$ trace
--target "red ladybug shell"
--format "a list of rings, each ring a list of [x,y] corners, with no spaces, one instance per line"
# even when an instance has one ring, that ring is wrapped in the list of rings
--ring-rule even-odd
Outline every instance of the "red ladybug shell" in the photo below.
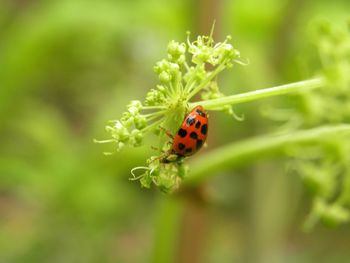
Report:
[[[201,106],[197,106],[192,109],[188,115],[186,115],[182,124],[174,138],[172,148],[172,152],[180,156],[188,156],[192,155],[198,151],[206,141],[208,130],[208,116],[203,107]]]

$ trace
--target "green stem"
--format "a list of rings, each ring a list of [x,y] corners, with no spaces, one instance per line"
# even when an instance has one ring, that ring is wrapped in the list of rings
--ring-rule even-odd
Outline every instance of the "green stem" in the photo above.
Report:
[[[172,82],[169,83],[169,88],[171,96],[172,97],[174,97],[177,93],[177,89],[176,91]]]
[[[187,93],[191,92],[192,89],[195,84],[196,86],[196,77],[198,73],[198,72],[200,69],[200,65],[197,65],[195,68],[193,73],[191,77],[187,82],[184,88],[184,91]],[[190,67],[189,67],[186,62],[187,71],[190,71]]]
[[[158,106],[142,106],[142,110],[154,110],[161,109],[159,110],[166,109],[166,106],[160,105]]]
[[[148,122],[149,121],[155,118],[156,117],[160,117],[158,116],[162,115],[166,113],[166,110],[161,110],[159,111],[143,115],[143,117],[148,118]]]
[[[176,253],[178,246],[179,235],[183,213],[183,209],[184,203],[182,199],[176,198],[172,196],[161,196],[160,198],[156,216],[156,223],[154,226],[155,234],[154,232],[153,249],[151,262],[156,263],[176,263]]]
[[[207,76],[207,78],[202,81],[200,85],[196,87],[193,91],[191,91],[187,98],[187,100],[191,99],[192,97],[202,89],[207,86],[214,77],[223,70],[225,69],[225,65],[223,64],[221,64],[213,71]]]
[[[329,138],[333,136],[350,135],[350,124],[342,124],[334,126],[325,126],[312,129],[299,131],[284,135],[267,135],[245,140],[240,142],[232,143],[211,152],[193,162],[191,168],[190,176],[183,181],[186,186],[195,185],[203,181],[203,180],[216,172],[241,166],[261,158],[286,156],[286,149],[290,146],[298,144],[307,144],[319,142],[324,138]]]
[[[164,120],[163,118],[161,119],[160,119],[145,127],[142,131],[145,132],[156,127],[161,124]]]
[[[189,83],[191,84],[187,84],[185,87],[184,91],[186,92],[190,92],[196,84],[196,81],[191,80],[193,79],[193,78],[187,83]]]
[[[242,103],[260,99],[275,96],[283,95],[291,93],[296,93],[318,88],[325,86],[326,82],[323,78],[316,78],[314,79],[306,80],[279,86],[258,90],[240,94],[230,96],[226,96],[218,99],[208,100],[191,103],[188,105],[192,108],[198,105],[202,105],[204,107],[208,110],[214,110],[219,109],[225,105]]]

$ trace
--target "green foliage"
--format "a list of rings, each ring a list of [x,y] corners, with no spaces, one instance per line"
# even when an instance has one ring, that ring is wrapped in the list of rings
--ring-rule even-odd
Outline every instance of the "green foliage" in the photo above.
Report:
[[[321,22],[315,33],[315,43],[318,49],[321,64],[322,68],[320,72],[325,78],[327,83],[324,88],[303,93],[300,97],[302,105],[298,110],[288,117],[288,119],[297,120],[298,126],[294,125],[293,129],[313,127],[324,124],[330,124],[349,123],[350,119],[350,95],[349,91],[350,85],[350,34],[347,28],[342,29],[337,29],[326,22]],[[301,175],[306,185],[313,197],[314,203],[310,216],[306,223],[306,228],[311,228],[318,218],[325,222],[331,222],[331,224],[343,223],[349,220],[350,212],[348,206],[350,202],[350,196],[347,185],[349,180],[350,169],[348,152],[350,148],[350,144],[348,140],[335,136],[330,138],[326,138],[315,145],[311,147],[301,147],[294,149],[292,155],[295,160],[295,168]]]
[[[330,230],[322,228],[348,222],[350,189],[349,162],[348,32],[339,27],[349,15],[349,1],[266,1],[263,6],[258,0],[238,1],[208,1],[196,2],[183,0],[89,1],[76,0],[20,1],[4,0],[0,4],[0,262],[22,263],[67,262],[102,263],[117,262],[176,262],[187,251],[209,262],[321,262],[350,262],[348,224]],[[180,191],[166,196],[158,191],[141,191],[136,183],[128,181],[131,168],[160,153],[152,152],[151,145],[161,149],[169,140],[163,130],[153,132],[154,127],[146,128],[166,116],[167,108],[152,108],[167,104],[170,98],[167,94],[171,83],[203,82],[208,74],[216,69],[226,48],[215,50],[215,44],[205,48],[208,38],[197,39],[195,34],[202,34],[210,30],[203,20],[217,20],[216,39],[222,39],[222,33],[231,34],[241,53],[252,62],[247,66],[221,72],[219,77],[208,82],[202,90],[172,116],[178,120],[162,124],[163,129],[178,125],[187,110],[201,103],[210,113],[210,130],[207,147],[194,156],[175,166],[166,166],[153,178],[145,176],[140,179],[145,186],[160,185],[162,191],[167,191],[181,182]],[[124,144],[111,143],[102,146],[91,143],[91,138],[104,138],[104,121],[116,117],[127,126],[123,133],[115,130],[116,121],[108,123],[110,139],[120,135]],[[167,53],[161,55],[170,39],[182,39],[186,29],[191,29],[191,52],[188,42],[170,41]],[[331,21],[310,32],[309,22],[321,17]],[[260,115],[259,108],[270,106],[274,122]],[[232,108],[246,119],[238,123],[221,112],[234,113]],[[312,210],[305,223],[305,229],[314,231],[306,235],[299,228],[311,204]],[[164,57],[163,63],[158,64],[156,77],[152,75],[152,64]],[[205,61],[209,67],[201,68],[191,61],[194,55],[196,64]],[[102,156],[101,151],[116,152],[113,156]],[[157,161],[144,165],[149,169],[157,166]],[[141,110],[139,102],[128,103],[129,99],[142,100]],[[310,38],[318,48],[307,45]],[[263,89],[281,83],[289,84]],[[181,245],[191,249],[181,251]],[[188,236],[196,237],[189,243]],[[271,133],[277,125],[277,133]],[[141,136],[137,130],[145,131]]]

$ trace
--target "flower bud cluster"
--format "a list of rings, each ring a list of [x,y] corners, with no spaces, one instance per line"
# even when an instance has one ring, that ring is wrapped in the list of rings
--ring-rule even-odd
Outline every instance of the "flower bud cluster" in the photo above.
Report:
[[[191,43],[188,39],[188,43],[189,47],[188,50],[192,55],[192,62],[195,64],[200,64],[207,63],[213,66],[216,66],[222,64],[229,67],[232,66],[234,60],[239,59],[240,55],[239,51],[233,48],[233,46],[227,42],[232,39],[229,35],[224,42],[214,44],[214,42],[211,36],[198,36],[196,41]]]
[[[107,125],[106,129],[110,134],[116,144],[117,151],[119,150],[125,146],[125,145],[129,145],[135,147],[140,146],[143,138],[143,134],[142,130],[146,127],[147,123],[146,119],[140,112],[142,108],[142,102],[135,100],[130,102],[127,106],[127,111],[123,113],[122,118],[119,120],[115,121],[113,126]]]
[[[306,129],[321,125],[336,125],[342,123],[350,123],[350,104],[346,102],[350,101],[350,34],[347,28],[343,30],[334,28],[327,22],[321,22],[314,33],[316,50],[319,54],[319,61],[322,67],[318,73],[321,79],[326,83],[322,89],[311,90],[300,93],[297,99],[300,107],[293,109],[283,109],[277,117],[276,109],[267,114],[273,119],[285,122],[285,125],[278,125],[283,132],[291,132],[298,129]],[[313,206],[309,218],[306,222],[307,228],[311,228],[319,221],[332,225],[350,220],[350,210],[348,206],[350,202],[350,160],[349,156],[350,142],[336,138],[323,138],[317,145],[304,145],[296,147],[293,157],[299,161],[293,163],[298,173],[301,177],[308,191],[312,194]]]
[[[173,63],[175,63],[179,65],[183,65],[186,61],[186,44],[184,43],[180,43],[173,40],[168,44],[168,50],[167,48],[168,54],[168,60]]]
[[[157,62],[155,67],[154,68],[155,73],[158,74],[159,79],[161,83],[167,84],[176,81],[178,81],[181,76],[181,73],[179,64],[168,61],[164,59],[158,62]]]
[[[343,102],[350,100],[350,33],[347,29],[341,30],[331,27],[329,23],[324,22],[319,25],[316,37],[316,44],[318,48],[321,63],[323,68],[322,73],[327,82],[327,87],[317,93],[313,92],[305,95],[305,101],[309,106],[309,114],[305,121],[312,120],[308,125],[326,123],[332,124],[343,123],[348,123],[350,119],[350,106]],[[316,162],[313,162],[314,168],[312,172],[304,173],[304,180],[310,189],[314,188],[314,204],[311,216],[317,216],[322,222],[332,225],[345,222],[350,220],[350,211],[346,204],[350,204],[350,170],[348,152],[350,148],[350,143],[347,141],[341,141],[334,138],[330,140],[323,141],[327,146],[324,156]],[[308,166],[305,162],[304,167]]]
[[[157,156],[153,156],[148,160],[149,166],[144,171],[141,175],[139,175],[141,185],[146,188],[150,188],[152,184],[156,185],[161,191],[167,193],[173,191],[178,188],[182,178],[184,178],[188,171],[188,166],[181,162],[177,162],[166,164],[160,162]]]
[[[306,111],[302,113],[305,115],[304,121],[309,125],[313,125],[323,123],[340,123],[350,119],[350,106],[344,102],[350,99],[350,34],[347,28],[344,30],[332,27],[328,22],[322,22],[318,27],[318,29],[315,35],[315,44],[317,47],[322,68],[320,73],[327,80],[327,87],[319,92],[311,92],[304,95],[304,102]]]
[[[164,87],[164,85],[157,85],[157,89],[152,89],[147,93],[145,101],[145,105],[149,106],[164,105],[166,104],[167,100],[167,88]]]

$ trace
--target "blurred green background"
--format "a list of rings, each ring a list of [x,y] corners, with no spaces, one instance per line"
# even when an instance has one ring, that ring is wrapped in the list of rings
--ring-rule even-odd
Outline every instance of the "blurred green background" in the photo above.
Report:
[[[192,193],[171,198],[154,189],[147,190],[128,180],[131,168],[142,164],[152,151],[148,145],[137,149],[126,149],[111,156],[104,156],[101,152],[113,150],[113,145],[99,145],[92,142],[93,138],[105,139],[104,125],[109,120],[118,118],[130,99],[143,99],[146,92],[158,83],[152,69],[154,64],[165,56],[167,43],[173,39],[183,42],[189,29],[193,36],[209,32],[213,19],[217,21],[215,35],[217,41],[223,40],[225,35],[232,34],[234,45],[251,64],[246,67],[236,66],[222,75],[219,82],[225,94],[233,94],[309,78],[318,67],[310,34],[314,21],[325,18],[335,24],[344,24],[350,11],[350,2],[346,0],[329,1],[275,0],[215,1],[105,0],[1,0],[0,5],[0,263],[34,262],[115,262],[119,263],[140,262],[288,262],[350,262],[350,235],[349,224],[332,229],[318,226],[310,233],[303,233],[301,226],[310,206],[310,199],[303,189],[300,178],[287,174],[284,161],[261,161],[244,168],[226,173],[219,173],[200,187],[206,191],[205,201],[198,201]],[[221,113],[211,113],[211,127],[208,147],[202,154],[221,145],[272,130],[272,123],[256,109],[272,101],[282,105],[288,98],[277,99],[235,106],[237,114],[245,114],[245,122],[238,122]]]

